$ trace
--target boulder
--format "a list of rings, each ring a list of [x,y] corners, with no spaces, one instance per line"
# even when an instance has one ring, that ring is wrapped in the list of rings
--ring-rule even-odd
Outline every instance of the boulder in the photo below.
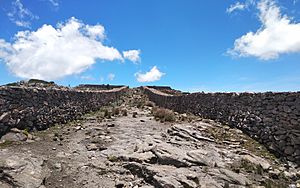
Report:
[[[21,133],[10,132],[1,137],[1,140],[4,141],[18,142],[19,141],[26,141],[27,139],[27,135],[25,135],[25,134],[21,132]]]
[[[211,150],[197,149],[199,150],[194,150],[187,152],[187,156],[185,159],[188,161],[198,165],[203,165],[213,167],[216,165],[219,166],[223,166],[220,161],[221,157],[218,152],[214,151],[215,150]]]
[[[244,155],[242,158],[242,160],[244,160],[250,163],[251,163],[256,166],[260,166],[265,170],[271,169],[270,168],[271,166],[269,162],[266,160],[257,156],[248,155]]]
[[[44,160],[40,158],[36,158],[31,156],[27,153],[19,153],[17,154],[8,152],[7,150],[0,150],[0,187],[5,187],[8,182],[10,186],[16,187],[33,188],[38,188],[43,185],[43,181],[48,176],[50,172],[48,168],[44,164]]]

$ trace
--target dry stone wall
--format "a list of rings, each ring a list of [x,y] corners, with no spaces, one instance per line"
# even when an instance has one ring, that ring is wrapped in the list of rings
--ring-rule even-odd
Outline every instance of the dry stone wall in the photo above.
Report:
[[[83,91],[68,89],[57,89],[53,88],[49,89],[45,88],[11,87],[0,87],[0,137],[2,136],[12,128],[26,129],[30,130],[43,130],[56,123],[65,123],[68,121],[76,119],[85,113],[99,109],[100,107],[118,99],[125,91],[128,87],[124,87],[107,91]]]
[[[100,85],[86,84],[82,84],[76,87],[75,88],[75,89],[84,90],[109,90],[119,88],[126,87],[123,85],[112,85],[106,84],[106,85],[104,84]]]
[[[275,93],[271,92],[263,93],[195,93],[179,96],[174,96],[166,94],[151,88],[144,87],[144,91],[148,96],[150,100],[154,102],[159,106],[175,110],[182,113],[189,112],[201,116],[201,117],[215,120],[243,130],[247,134],[257,140],[278,156],[283,157],[300,165],[300,92],[289,92]]]

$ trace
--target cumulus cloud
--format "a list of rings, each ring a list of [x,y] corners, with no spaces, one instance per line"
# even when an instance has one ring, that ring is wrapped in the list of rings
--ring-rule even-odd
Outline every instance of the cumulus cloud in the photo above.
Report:
[[[109,78],[107,79],[111,81],[115,79],[115,74],[110,73],[110,75],[109,73],[107,78]]]
[[[278,58],[280,54],[296,53],[300,51],[300,23],[293,22],[291,18],[286,15],[282,15],[281,11],[277,4],[272,0],[262,0],[257,4],[257,8],[259,11],[259,19],[262,24],[260,28],[255,32],[249,32],[241,37],[235,40],[233,49],[229,49],[228,53],[234,56],[243,57],[253,56],[263,60],[267,60],[274,59]]]
[[[129,60],[135,63],[139,62],[140,60],[140,50],[129,50],[127,51],[123,51],[123,54],[124,58]]]
[[[86,25],[75,18],[71,18],[64,23],[61,23],[54,27],[50,25],[44,25],[35,31],[21,31],[16,34],[13,42],[7,42],[0,38],[0,57],[5,63],[11,72],[17,76],[23,78],[33,78],[49,80],[56,80],[69,75],[81,73],[96,63],[96,60],[110,61],[117,60],[123,61],[123,57],[119,51],[113,47],[105,46],[102,42],[105,36],[104,32],[104,27],[98,24],[93,26]]]
[[[86,28],[85,28],[87,32],[87,35],[94,39],[98,39],[101,40],[105,39],[106,35],[105,37],[105,30],[103,26],[98,24],[93,26],[87,25],[86,24]]]
[[[165,73],[160,72],[158,68],[155,65],[149,72],[143,73],[137,72],[139,73],[135,73],[135,76],[138,82],[152,82],[157,81],[161,79],[161,77],[165,75]]]
[[[11,21],[17,25],[17,26],[29,28],[32,20],[36,20],[40,18],[39,17],[33,14],[29,9],[25,8],[21,1],[22,0],[16,0],[12,2],[12,10],[7,13],[7,15],[10,20]]]

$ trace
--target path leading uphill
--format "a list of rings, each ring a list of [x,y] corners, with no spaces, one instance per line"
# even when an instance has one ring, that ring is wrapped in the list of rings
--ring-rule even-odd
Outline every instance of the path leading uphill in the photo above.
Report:
[[[84,188],[135,187],[133,188],[160,187],[171,188],[222,187],[300,187],[299,179],[300,171],[292,164],[284,163],[275,158],[263,147],[236,129],[207,120],[184,114],[175,114],[176,122],[162,122],[155,120],[151,112],[152,108],[151,102],[146,106],[145,98],[137,88],[130,91],[119,103],[95,113],[87,115],[81,119],[64,125],[57,125],[47,130],[31,134],[23,131],[15,130],[5,138],[24,140],[17,142],[1,142],[0,147],[0,188],[18,187],[37,188],[51,187]]]

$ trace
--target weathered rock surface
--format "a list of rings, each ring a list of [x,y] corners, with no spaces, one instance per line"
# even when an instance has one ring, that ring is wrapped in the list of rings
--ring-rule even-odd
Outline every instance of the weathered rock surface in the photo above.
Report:
[[[45,180],[50,173],[49,169],[45,165],[45,160],[37,156],[33,156],[29,153],[18,153],[16,154],[6,149],[2,149],[0,152],[0,187],[13,187],[36,188],[41,188],[43,185]]]
[[[168,93],[167,88],[162,89],[158,87],[143,87],[144,91],[152,102],[154,102],[159,106],[177,111],[181,113],[185,113],[189,112],[204,118],[216,120],[222,123],[238,128],[258,141],[275,154],[288,160],[296,163],[300,166],[300,155],[298,151],[300,146],[300,92],[281,92],[275,93],[271,92],[261,93],[205,93],[179,94],[174,94],[170,89]]]
[[[285,163],[273,157],[267,150],[252,139],[239,131],[207,120],[179,121],[172,123],[162,123],[155,121],[151,114],[150,108],[146,107],[138,109],[135,104],[144,97],[138,90],[133,90],[128,95],[122,98],[124,102],[118,105],[121,111],[126,109],[127,116],[120,114],[109,114],[111,110],[100,111],[83,117],[81,121],[77,121],[64,125],[58,125],[47,130],[34,133],[35,140],[40,140],[30,143],[24,141],[0,144],[0,187],[37,187],[41,188],[48,187],[84,188],[111,187],[149,188],[157,187],[192,188],[205,187],[209,188],[238,187],[281,187],[296,186],[299,175],[299,169],[291,163]],[[135,118],[131,116],[137,111]]]

